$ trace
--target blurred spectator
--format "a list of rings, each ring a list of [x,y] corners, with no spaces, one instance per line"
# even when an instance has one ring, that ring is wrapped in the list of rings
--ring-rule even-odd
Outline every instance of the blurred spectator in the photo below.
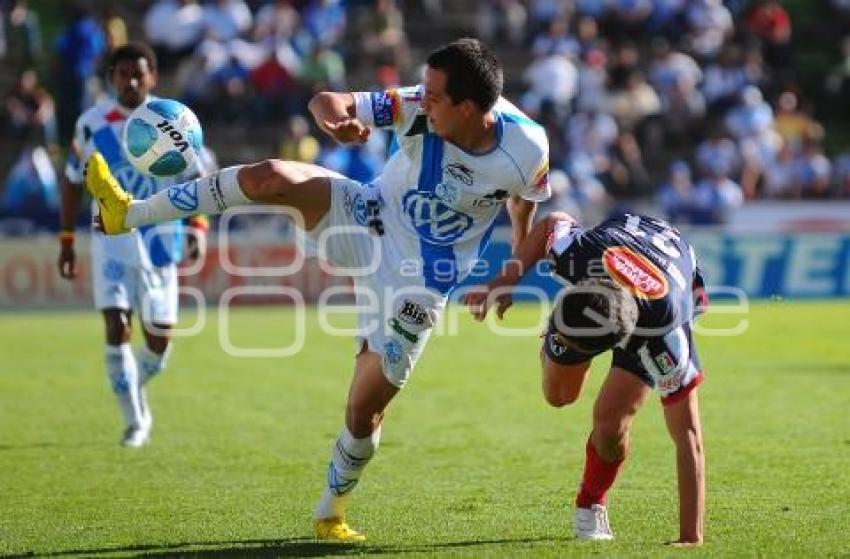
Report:
[[[556,18],[550,22],[549,26],[546,32],[534,38],[531,49],[534,56],[538,58],[553,54],[557,54],[567,56],[573,60],[578,60],[580,53],[579,43],[569,34],[569,22],[564,18]]]
[[[716,113],[721,113],[734,104],[742,90],[752,82],[743,63],[741,49],[731,45],[724,48],[720,54],[716,63],[708,65],[705,71],[702,92],[706,101]]]
[[[689,4],[687,11],[687,20],[691,30],[690,39],[691,50],[698,56],[704,59],[712,59],[718,54],[727,37],[731,36],[733,29],[733,22],[731,14],[727,8],[722,4],[721,0],[692,0]]]
[[[607,0],[609,13],[607,18],[609,33],[611,37],[626,37],[632,40],[640,39],[646,23],[653,10],[652,0]]]
[[[311,0],[301,15],[304,26],[312,40],[322,46],[330,47],[339,43],[345,31],[346,25],[346,14],[340,0]]]
[[[792,30],[790,16],[777,0],[754,0],[746,12],[745,23],[746,29],[762,41],[764,55],[767,63],[776,70],[783,71],[792,64],[791,51],[791,40]]]
[[[724,176],[730,176],[736,173],[739,169],[741,162],[736,144],[726,134],[721,125],[716,124],[711,127],[708,138],[697,146],[695,157],[698,173],[705,174],[713,171]]]
[[[375,65],[391,64],[400,69],[405,69],[412,63],[406,35],[404,29],[403,15],[393,0],[375,0],[375,6],[364,15],[363,19],[359,22],[360,42],[365,53]]]
[[[740,102],[728,112],[725,122],[726,126],[733,137],[739,140],[760,136],[773,127],[774,119],[772,108],[765,100],[760,90],[754,86],[747,86],[740,95]]]
[[[690,169],[685,161],[675,161],[670,167],[668,180],[659,189],[657,201],[668,221],[673,224],[690,223],[693,219],[693,212],[695,207],[694,188]]]
[[[292,5],[291,0],[272,0],[261,8],[257,13],[255,20],[255,38],[260,41],[271,38],[276,42],[288,40],[294,36],[300,21],[300,16],[298,12]]]
[[[313,92],[324,90],[340,91],[344,89],[346,76],[344,60],[337,52],[318,43],[313,49],[310,55],[304,60],[300,70],[299,79],[304,87]]]
[[[604,109],[605,100],[607,93],[608,74],[605,54],[600,50],[595,49],[587,52],[579,67],[578,90],[575,108],[579,111],[592,111]]]
[[[788,151],[792,156],[795,152],[772,127],[755,136],[742,139],[739,145],[739,149],[744,163],[740,181],[743,193],[747,199],[752,199],[759,195],[758,186],[768,179],[768,173],[780,164],[779,159],[783,146],[787,146]],[[780,182],[772,178],[774,185]]]
[[[118,15],[113,5],[108,5],[104,10],[102,17],[106,34],[107,46],[107,51],[111,51],[122,46],[128,42],[128,33],[126,23],[122,17]]]
[[[34,70],[30,69],[22,72],[13,88],[7,95],[4,101],[6,116],[11,134],[17,139],[31,146],[43,145],[52,146],[57,142],[56,134],[55,107],[53,100],[49,93],[39,85],[37,75]]]
[[[83,110],[91,104],[91,97],[88,90],[89,80],[95,77],[99,60],[106,48],[106,38],[102,29],[81,2],[72,2],[65,5],[68,24],[56,39],[56,43],[59,97],[58,119],[60,140],[63,145],[70,143],[76,119]]]
[[[633,134],[626,132],[620,134],[612,150],[611,161],[608,171],[602,175],[601,179],[609,195],[618,201],[633,200],[648,195],[651,191],[651,182],[649,174],[645,166],[639,144]]]
[[[370,181],[378,175],[383,167],[386,157],[386,145],[382,134],[371,134],[365,144],[343,145],[334,144],[324,149],[320,155],[319,164],[329,169],[334,170],[354,180],[365,183]]]
[[[668,135],[673,135],[682,139],[691,128],[693,122],[703,117],[706,111],[705,101],[697,87],[702,78],[702,71],[692,57],[683,53],[674,51],[665,39],[660,38],[653,41],[652,47],[653,57],[649,72],[650,82],[658,93],[661,101],[664,124]]]
[[[520,45],[525,37],[527,18],[526,8],[520,0],[485,0],[478,3],[475,22],[477,31],[483,40],[489,43],[496,43],[499,39],[504,38],[511,44],[515,46]]]
[[[5,191],[0,208],[2,214],[28,219],[46,228],[55,227],[59,206],[58,184],[56,173],[45,148],[41,146],[25,149],[10,170],[5,179]]]
[[[616,122],[609,113],[599,111],[588,111],[574,114],[568,121],[566,131],[566,137],[571,152],[584,154],[589,158],[594,175],[605,171],[610,167],[610,153],[619,135],[619,130]]]
[[[177,66],[185,58],[192,54],[195,48],[201,41],[204,35],[205,25],[203,8],[194,0],[157,0],[148,11],[145,17],[144,24],[145,33],[149,41],[156,52],[161,72]]]
[[[203,8],[203,20],[206,32],[220,41],[226,42],[236,38],[246,33],[251,29],[253,22],[253,14],[244,0],[213,0]]]
[[[782,142],[773,161],[763,167],[761,191],[757,193],[755,184],[743,188],[748,199],[755,198],[757,194],[762,198],[780,199],[795,198],[799,196],[796,178],[796,162],[794,156],[794,152],[788,142]]]
[[[800,195],[804,198],[820,199],[829,197],[831,193],[831,164],[829,160],[823,153],[822,146],[815,140],[807,140],[804,144],[801,152],[797,159],[796,172],[796,177],[798,181]]]
[[[692,224],[719,224],[727,221],[730,213],[741,206],[743,202],[743,197],[740,186],[729,178],[715,174],[702,179],[695,185],[693,196],[694,203],[692,213]]]
[[[607,100],[607,110],[617,121],[621,129],[627,131],[634,131],[638,125],[647,117],[658,114],[661,108],[661,103],[654,89],[646,82],[642,73],[638,71],[632,71],[626,79],[624,87],[610,93]]]
[[[578,83],[578,72],[575,66],[567,56],[560,54],[551,54],[534,60],[523,76],[524,81],[530,85],[529,89],[523,96],[520,102],[522,109],[534,116],[539,114],[543,103],[547,102],[552,104],[558,114],[562,115],[566,113],[577,91]]]
[[[791,91],[784,91],[777,100],[776,107],[776,114],[774,124],[775,129],[785,141],[795,149],[799,148],[805,138],[814,138],[818,139],[823,137],[823,129],[821,125],[799,108],[799,100],[797,94]]]
[[[837,188],[837,194],[844,198],[850,198],[850,153],[844,153],[835,160],[834,165],[834,171],[835,181]]]
[[[310,134],[309,123],[305,117],[301,115],[293,115],[287,122],[284,131],[284,135],[279,148],[279,158],[288,161],[297,161],[307,163],[313,163],[317,160],[320,150],[320,145],[318,140]]]
[[[37,13],[28,7],[28,0],[13,0],[7,10],[0,10],[0,34],[3,38],[0,45],[0,57],[14,69],[20,71],[34,66],[41,53],[41,32]]]

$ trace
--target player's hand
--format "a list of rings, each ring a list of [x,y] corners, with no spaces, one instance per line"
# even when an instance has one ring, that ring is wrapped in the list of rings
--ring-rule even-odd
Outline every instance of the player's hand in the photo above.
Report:
[[[206,253],[206,233],[204,230],[190,227],[188,230],[187,239],[187,257],[190,262],[195,262],[204,258]]]
[[[463,297],[462,302],[468,306],[471,314],[477,320],[482,322],[490,309],[495,303],[497,318],[502,320],[506,311],[513,304],[512,297],[509,288],[504,286],[500,287],[487,286],[489,287],[481,287],[468,293]]]
[[[356,118],[350,118],[335,122],[325,121],[324,127],[329,134],[337,141],[343,144],[358,143],[362,144],[367,141],[371,133],[371,127],[365,125]]]
[[[74,247],[70,246],[68,247],[61,247],[58,262],[59,274],[62,279],[71,280],[77,277],[76,258]]]

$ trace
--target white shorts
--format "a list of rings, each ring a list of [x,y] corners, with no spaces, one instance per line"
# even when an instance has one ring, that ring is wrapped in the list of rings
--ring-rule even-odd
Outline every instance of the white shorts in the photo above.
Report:
[[[390,383],[399,388],[404,386],[432,331],[446,306],[447,297],[425,286],[421,275],[406,269],[402,262],[418,259],[419,254],[407,254],[411,249],[389,231],[384,232],[377,201],[378,189],[343,177],[331,176],[331,206],[325,218],[306,235],[318,250],[318,256],[330,262],[340,274],[352,276],[358,310],[358,342],[367,342],[369,350],[381,355],[383,360],[383,372]]]
[[[108,243],[102,242],[102,234],[94,233],[92,239],[91,255],[93,290],[95,307],[100,310],[112,308],[136,311],[145,324],[173,325],[177,322],[178,308],[178,289],[179,285],[176,266],[172,264],[161,267],[154,266],[142,259],[130,257],[126,254],[119,255],[108,248]]]

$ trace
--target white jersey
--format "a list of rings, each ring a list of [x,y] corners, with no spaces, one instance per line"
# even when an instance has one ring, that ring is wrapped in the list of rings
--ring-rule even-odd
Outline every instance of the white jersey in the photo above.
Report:
[[[136,199],[145,199],[170,186],[196,177],[198,172],[186,173],[172,178],[162,179],[143,174],[134,168],[126,158],[122,142],[127,117],[132,111],[122,106],[114,98],[100,103],[84,112],[77,120],[71,152],[65,168],[65,175],[72,184],[83,184],[85,163],[94,151],[100,151],[120,185]],[[181,222],[176,221],[153,226],[147,226],[122,235],[104,237],[97,242],[98,250],[103,250],[111,256],[123,261],[137,263],[141,265],[165,266],[179,261],[182,255],[183,239],[183,228]],[[97,212],[94,203],[92,212]]]
[[[423,92],[422,85],[379,92],[355,92],[357,118],[363,123],[381,128],[393,128],[400,148],[391,156],[382,173],[372,184],[379,189],[380,212],[387,231],[406,237],[402,245],[419,248],[418,253],[405,256],[422,259],[425,285],[445,294],[468,274],[487,244],[496,218],[506,199],[515,195],[536,202],[548,199],[550,195],[548,176],[548,143],[544,129],[526,116],[506,99],[500,98],[492,110],[496,118],[497,143],[489,152],[479,154],[471,153],[431,133],[426,115],[419,109]]]

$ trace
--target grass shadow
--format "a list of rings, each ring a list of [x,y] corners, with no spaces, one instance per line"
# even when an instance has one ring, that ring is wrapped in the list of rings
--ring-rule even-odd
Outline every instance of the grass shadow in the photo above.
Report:
[[[86,549],[68,550],[49,553],[29,553],[21,555],[5,556],[7,559],[25,557],[63,557],[67,556],[98,557],[119,556],[149,559],[168,558],[243,558],[260,559],[278,557],[324,557],[328,556],[401,554],[410,553],[445,553],[453,549],[458,549],[505,544],[529,544],[562,541],[557,538],[528,538],[462,541],[428,544],[407,545],[372,545],[365,543],[345,543],[323,542],[307,537],[244,540],[228,542],[191,542],[157,545],[137,545],[99,549]]]

